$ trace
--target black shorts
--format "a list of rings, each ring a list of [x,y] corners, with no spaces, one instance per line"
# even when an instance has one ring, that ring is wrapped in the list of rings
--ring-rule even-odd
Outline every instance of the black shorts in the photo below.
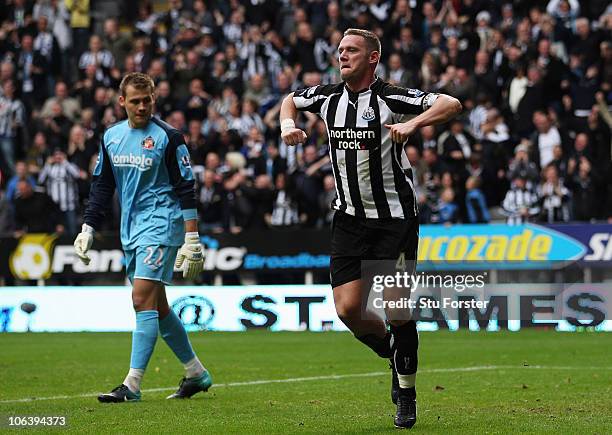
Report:
[[[332,288],[361,278],[361,260],[397,260],[402,252],[406,260],[416,261],[417,257],[419,228],[418,217],[406,219],[369,219],[352,216],[338,210],[333,216],[330,271]]]

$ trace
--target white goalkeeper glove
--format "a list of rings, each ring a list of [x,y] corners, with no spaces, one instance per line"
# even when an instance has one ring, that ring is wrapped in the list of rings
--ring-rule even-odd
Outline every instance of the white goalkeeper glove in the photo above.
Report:
[[[84,264],[89,265],[91,258],[86,254],[91,247],[93,242],[93,237],[94,231],[93,227],[83,223],[81,233],[78,234],[74,242],[75,253]]]
[[[196,279],[203,270],[203,253],[198,232],[187,232],[185,235],[184,243],[179,250],[177,256],[175,264],[176,268],[183,271],[183,277],[189,279]]]

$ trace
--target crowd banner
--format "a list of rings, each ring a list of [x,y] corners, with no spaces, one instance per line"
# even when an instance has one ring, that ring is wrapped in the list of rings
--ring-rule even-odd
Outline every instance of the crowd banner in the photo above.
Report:
[[[612,224],[520,225],[490,224],[486,225],[423,225],[420,230],[418,270],[446,270],[549,269],[552,265],[577,264],[583,267],[610,267],[612,263]],[[326,271],[329,266],[330,233],[328,229],[282,231],[278,230],[248,231],[237,234],[202,235],[201,240],[205,248],[204,272],[221,274],[245,271],[249,272]],[[86,266],[79,261],[74,252],[71,238],[40,234],[28,234],[17,240],[10,237],[0,239],[0,274],[24,280],[38,280],[52,277],[77,276],[84,281],[91,277],[106,277],[115,281],[124,278],[124,258],[117,233],[98,233],[90,251],[91,263]]]

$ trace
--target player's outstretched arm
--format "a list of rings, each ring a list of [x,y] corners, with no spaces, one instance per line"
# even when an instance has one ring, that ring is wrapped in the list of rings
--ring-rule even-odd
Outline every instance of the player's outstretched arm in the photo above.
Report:
[[[402,143],[406,141],[410,135],[414,134],[421,127],[443,123],[448,121],[461,112],[462,106],[460,102],[455,98],[445,94],[438,95],[431,107],[417,116],[403,123],[393,124],[387,124],[384,126],[390,130],[391,137],[394,142]]]
[[[307,136],[305,132],[295,126],[295,121],[297,118],[298,111],[293,99],[294,94],[292,93],[285,97],[282,103],[280,112],[281,139],[288,145],[294,146],[305,142]]]

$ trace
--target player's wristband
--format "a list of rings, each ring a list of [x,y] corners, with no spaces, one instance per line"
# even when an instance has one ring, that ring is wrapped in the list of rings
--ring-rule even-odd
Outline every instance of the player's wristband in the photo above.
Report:
[[[198,243],[200,239],[199,234],[198,232],[187,232],[185,233],[185,237],[184,239],[186,244],[194,243]]]
[[[281,126],[280,124],[281,130],[282,134],[283,133],[287,130],[296,128],[295,122],[294,120],[290,118],[286,118],[281,121]]]
[[[95,231],[94,228],[84,223],[82,226],[82,232],[85,233],[94,234]]]
[[[439,96],[439,94],[437,93],[429,93],[424,97],[422,105],[423,105],[423,110],[426,110],[430,108],[434,103]]]
[[[194,207],[194,209],[183,209],[182,211],[183,219],[184,221],[197,219],[197,211]]]

